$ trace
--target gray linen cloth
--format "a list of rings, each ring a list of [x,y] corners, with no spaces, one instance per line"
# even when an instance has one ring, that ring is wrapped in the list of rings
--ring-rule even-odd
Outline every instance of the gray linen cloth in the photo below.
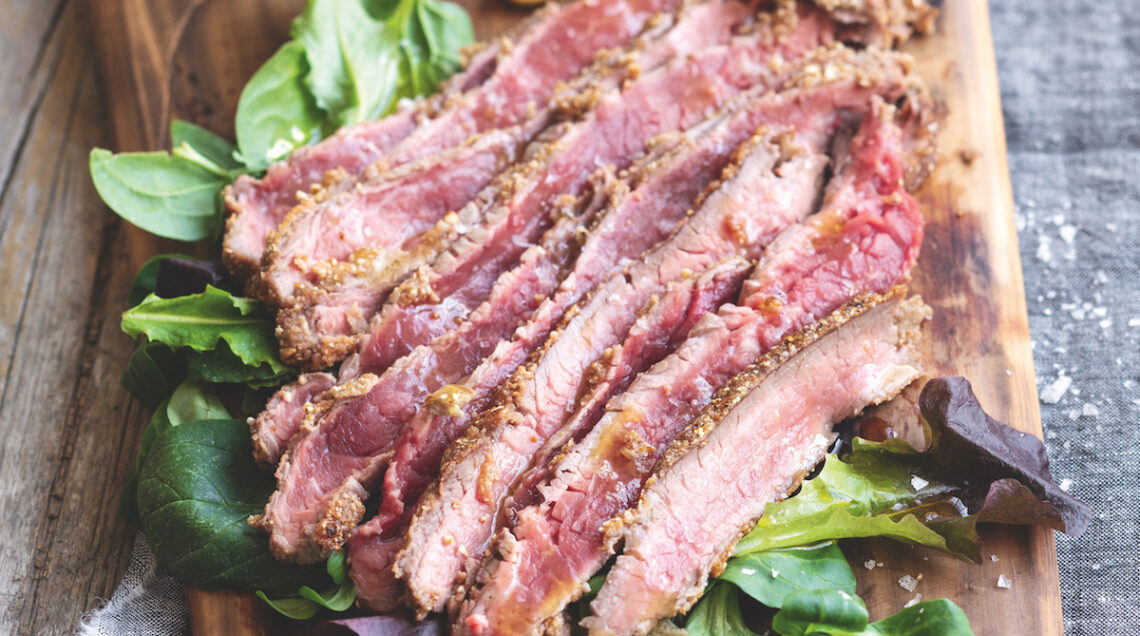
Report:
[[[1028,2],[993,0],[991,12],[1032,337],[1046,441],[1055,478],[1094,509],[1095,519],[1085,535],[1076,540],[1057,534],[1065,629],[1070,636],[1140,632],[1140,339],[1140,124],[1140,3],[1135,0],[1059,0]]]
[[[1057,535],[1066,634],[1073,636],[1126,633],[1140,627],[1140,248],[1140,55],[1140,2],[1136,0],[1057,0],[1030,2],[993,0],[991,10],[1030,319],[1046,440],[1056,478],[1095,510],[1095,522],[1079,541]],[[134,617],[145,602],[134,594],[150,594],[151,602],[186,605],[180,588],[165,580],[150,589],[138,588],[154,562],[137,557],[115,598],[136,599],[131,605],[108,604],[116,613],[96,612],[86,627],[93,634],[139,633],[116,621]],[[185,610],[176,622],[153,634],[184,631]]]

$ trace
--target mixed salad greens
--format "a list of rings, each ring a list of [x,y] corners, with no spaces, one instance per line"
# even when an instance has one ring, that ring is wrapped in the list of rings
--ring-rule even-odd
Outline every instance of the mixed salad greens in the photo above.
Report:
[[[842,454],[828,456],[820,471],[787,500],[771,505],[755,528],[740,541],[723,572],[682,622],[691,634],[752,634],[741,602],[773,608],[769,627],[778,634],[970,634],[963,611],[946,599],[921,602],[873,624],[855,590],[855,578],[837,540],[879,536],[928,547],[974,562],[980,559],[976,522],[1041,523],[1077,534],[1088,524],[1089,510],[1053,484],[1041,443],[986,416],[964,379],[937,379],[929,383],[919,399],[928,445],[920,450],[897,438],[876,442],[856,437]],[[334,553],[322,567],[281,564],[269,553],[266,535],[248,526],[247,518],[260,512],[276,483],[254,464],[245,418],[259,411],[271,391],[294,377],[278,356],[271,315],[257,301],[244,297],[219,263],[166,254],[147,261],[136,277],[121,328],[139,342],[121,379],[124,387],[154,413],[143,435],[134,469],[123,491],[120,514],[142,526],[163,568],[196,585],[252,590],[281,613],[300,620],[347,611],[355,600],[343,553]],[[151,233],[181,241],[217,241],[223,224],[221,189],[242,174],[257,174],[298,147],[315,142],[342,126],[385,115],[403,98],[429,93],[459,66],[459,49],[473,41],[470,19],[459,6],[440,0],[312,0],[293,23],[292,38],[251,78],[239,100],[235,121],[236,145],[186,121],[171,124],[171,152],[114,153],[96,148],[90,154],[91,176],[101,197],[119,216]],[[383,617],[386,631],[397,634],[405,622]],[[571,611],[584,613],[589,593]],[[590,582],[595,592],[605,577],[601,574]]]

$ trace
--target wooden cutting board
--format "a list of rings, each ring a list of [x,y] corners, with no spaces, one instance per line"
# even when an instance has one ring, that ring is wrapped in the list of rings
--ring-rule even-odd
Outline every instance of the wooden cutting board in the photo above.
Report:
[[[925,242],[912,287],[936,310],[926,338],[925,361],[931,375],[958,374],[968,377],[989,413],[1039,437],[1041,430],[992,41],[986,0],[954,0],[947,2],[933,35],[910,42],[906,50],[914,55],[916,67],[948,110],[940,140],[941,165],[919,194],[928,221]],[[257,67],[287,38],[289,21],[303,7],[303,0],[105,0],[91,4],[100,67],[116,145],[119,151],[167,148],[170,117],[186,119],[233,138],[233,110],[242,86]],[[852,543],[847,552],[857,565],[871,559],[884,565],[870,570],[856,565],[860,591],[876,619],[896,612],[915,595],[896,584],[902,575],[922,576],[915,591],[925,599],[949,597],[965,609],[978,635],[1063,634],[1056,554],[1052,530],[1016,527],[985,527],[984,564],[971,565],[928,551],[881,540]],[[303,631],[303,627],[283,621],[249,594],[188,588],[192,618],[197,634],[274,634]],[[479,38],[491,37],[527,14],[498,0],[461,0],[471,13]],[[154,240],[131,240],[126,258],[139,264],[156,252]],[[1012,580],[1011,590],[996,587],[999,574]]]

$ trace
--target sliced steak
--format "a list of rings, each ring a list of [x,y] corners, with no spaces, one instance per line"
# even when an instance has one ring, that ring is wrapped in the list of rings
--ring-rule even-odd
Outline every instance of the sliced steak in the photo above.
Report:
[[[518,124],[548,100],[556,84],[572,77],[589,64],[600,50],[628,44],[655,13],[672,10],[677,0],[601,0],[549,6],[540,18],[482,54],[474,56],[468,70],[447,84],[443,95],[420,101],[381,120],[346,128],[321,144],[296,150],[286,161],[273,165],[262,180],[242,176],[225,195],[230,213],[222,257],[235,272],[250,273],[260,261],[266,238],[296,202],[295,193],[308,191],[311,184],[320,182],[325,172],[339,167],[354,175],[381,159],[386,169],[457,145],[474,133]]]
[[[917,297],[903,301],[901,289],[887,296],[865,296],[789,337],[724,386],[712,402],[670,446],[634,510],[608,523],[605,530],[611,541],[624,540],[624,547],[591,607],[595,615],[582,622],[593,634],[645,634],[657,620],[688,610],[703,592],[709,575],[721,569],[736,542],[762,514],[766,504],[784,498],[823,457],[833,437],[830,427],[866,407],[889,399],[919,375],[913,346],[929,310]],[[487,633],[476,616],[466,624],[475,633]]]
[[[385,253],[414,248],[415,239],[439,222],[446,213],[459,209],[469,201],[501,171],[516,161],[523,146],[536,131],[531,126],[497,130],[475,136],[465,144],[388,171],[373,168],[364,171],[360,179],[340,169],[328,172],[323,186],[298,204],[269,236],[261,267],[250,285],[256,296],[277,307],[288,306],[294,303],[294,290],[301,282],[316,283],[331,264],[352,257],[358,250],[369,249]]]
[[[288,447],[289,442],[300,427],[305,417],[306,405],[336,384],[336,378],[328,373],[308,373],[302,375],[296,380],[276,391],[258,416],[249,420],[253,445],[254,458],[262,468],[270,469],[277,465],[281,455]]]
[[[694,276],[672,287],[660,302],[652,303],[638,324],[642,326],[637,337],[631,339],[627,346],[644,350],[662,350],[681,338],[701,316],[735,297],[741,282],[751,269],[751,263],[742,259],[732,259],[710,270],[700,277]],[[395,506],[382,507],[378,515],[357,529],[349,542],[350,570],[356,586],[358,603],[373,609],[386,610],[394,607],[399,596],[399,586],[393,570],[394,559],[405,543],[403,538],[415,507],[403,507],[401,492],[390,493],[386,488],[384,503],[397,502]],[[431,472],[438,469],[442,449],[432,457],[405,458],[405,462],[428,465]],[[420,491],[427,481],[404,474],[404,479],[412,477],[412,486],[420,485]],[[468,399],[472,394],[450,389]],[[441,414],[451,414],[440,408]],[[458,405],[448,404],[458,410]]]
[[[496,634],[527,630],[555,618],[609,556],[602,525],[632,505],[651,470],[675,435],[712,398],[710,393],[787,335],[806,326],[862,293],[884,293],[907,278],[920,249],[923,220],[916,201],[901,187],[903,131],[893,120],[894,109],[876,99],[868,107],[864,125],[828,188],[823,210],[806,223],[788,229],[769,246],[738,306],[729,306],[701,321],[681,348],[634,381],[627,392],[610,401],[600,422],[546,471],[551,477],[540,487],[525,479],[514,497],[522,503],[540,502],[518,512],[514,526],[496,540],[497,558],[490,561],[482,583],[462,611],[472,627],[487,623]]]
[[[277,469],[278,486],[258,524],[270,533],[270,547],[278,558],[308,562],[320,559],[329,549],[338,548],[361,519],[364,499],[373,491],[392,452],[392,442],[430,393],[464,378],[511,329],[528,317],[537,302],[534,294],[557,285],[560,261],[543,257],[546,250],[538,245],[528,253],[529,258],[500,282],[492,294],[499,302],[486,305],[459,328],[413,350],[379,375],[364,374],[346,384],[358,383],[363,378],[374,378],[367,390],[358,393],[355,400],[342,401],[326,409],[309,409],[305,422]],[[563,234],[574,235],[574,223],[560,225]],[[358,511],[347,516],[345,510]]]
[[[262,178],[242,175],[223,193],[228,215],[223,246],[223,260],[232,273],[240,277],[253,275],[259,266],[267,239],[298,201],[298,194],[308,194],[312,185],[321,183],[328,171],[340,169],[356,175],[389,152],[402,140],[414,131],[419,122],[455,96],[478,86],[495,70],[502,44],[496,42],[471,55],[466,68],[445,82],[437,95],[400,105],[395,112],[377,121],[365,122],[338,130],[334,135],[314,145],[298,148],[285,159],[270,166]]]
[[[580,196],[590,175],[600,166],[626,167],[655,135],[694,124],[741,90],[775,74],[764,62],[777,50],[755,37],[735,39],[731,45],[707,48],[710,38],[725,36],[727,29],[698,34],[683,16],[672,31],[683,30],[689,37],[675,39],[665,50],[683,54],[699,48],[700,52],[590,97],[592,108],[571,124],[543,134],[544,138],[515,169],[501,176],[477,200],[461,209],[433,238],[420,241],[424,253],[412,257],[354,258],[329,272],[330,284],[298,295],[299,304],[278,313],[278,335],[284,360],[308,370],[326,367],[353,351],[368,328],[368,320],[391,297],[390,310],[382,316],[379,330],[408,327],[409,334],[422,331],[402,323],[418,321],[417,306],[436,304],[423,313],[463,313],[481,301],[500,273],[509,268],[550,223],[549,209],[558,196]],[[789,43],[797,54],[816,45],[810,34]],[[635,56],[662,55],[660,48],[649,45]],[[723,10],[732,21],[740,19],[739,9]],[[661,102],[674,105],[669,110],[657,107]],[[438,324],[448,328],[455,323],[444,320]]]
[[[821,149],[846,109],[866,109],[872,95],[881,94],[892,99],[903,93],[904,72],[897,59],[880,53],[827,50],[804,61],[803,68],[813,70],[799,78],[805,86],[769,95],[745,96],[731,109],[704,125],[711,129],[695,140],[689,140],[662,162],[651,178],[620,205],[629,215],[610,213],[601,218],[612,226],[602,226],[591,232],[573,271],[560,290],[516,336],[515,342],[501,345],[501,351],[472,374],[465,386],[477,395],[461,417],[435,420],[440,432],[448,430],[450,438],[466,429],[469,418],[483,408],[491,391],[504,382],[527,354],[525,344],[540,340],[565,307],[593,288],[597,279],[622,260],[609,260],[638,237],[629,230],[638,226],[637,215],[651,214],[653,204],[675,200],[663,195],[678,186],[679,202],[694,192],[693,185],[710,176],[702,170],[721,170],[733,148],[763,123],[794,123],[803,135],[814,130]],[[487,505],[493,510],[491,480],[482,480],[480,499],[472,499],[475,488],[464,483],[473,475],[453,462],[451,470],[421,501],[396,568],[417,604],[424,610],[441,611],[456,583],[462,577],[468,555],[480,555],[492,530],[487,525]],[[443,435],[432,435],[438,444]]]
[[[623,73],[592,73],[593,79],[580,88],[561,91],[565,103],[559,107],[564,112],[581,111],[622,78],[639,71],[644,72],[660,66],[668,60],[729,39],[733,30],[744,26],[752,14],[747,6],[734,0],[718,0],[685,7],[674,19],[673,27],[659,28],[660,36],[641,39],[634,52],[624,52],[604,62],[611,67],[626,67]],[[368,333],[361,341],[359,351],[361,360],[354,363],[369,371],[386,366],[415,346],[449,330],[486,297],[493,279],[488,276],[472,276],[465,279],[462,286],[445,295],[439,293],[427,299],[417,295],[417,301],[412,303],[387,302],[371,321]],[[406,287],[418,285],[421,281],[417,278],[405,282]],[[397,298],[405,296],[404,291],[399,288],[394,292]]]
[[[692,218],[667,241],[601,285],[588,300],[575,309],[561,327],[551,335],[537,359],[518,370],[504,386],[492,407],[480,414],[474,426],[449,450],[437,490],[427,493],[416,516],[427,518],[433,507],[445,511],[443,523],[413,525],[406,554],[421,561],[415,571],[401,564],[401,571],[414,573],[413,585],[434,584],[430,608],[448,597],[468,554],[472,561],[466,568],[476,565],[494,528],[495,513],[517,479],[544,442],[557,432],[576,404],[587,368],[609,348],[620,343],[651,296],[662,292],[668,283],[702,271],[731,256],[755,257],[774,234],[812,211],[826,160],[819,151],[796,145],[788,133],[761,133],[744,145],[738,161],[725,170],[725,183],[709,195]],[[442,544],[440,535],[454,537],[452,544]]]

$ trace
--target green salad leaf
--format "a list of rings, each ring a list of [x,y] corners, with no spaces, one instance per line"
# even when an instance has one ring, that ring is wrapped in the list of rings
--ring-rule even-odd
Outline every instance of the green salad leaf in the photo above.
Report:
[[[473,42],[473,32],[469,18],[460,6],[437,0],[340,1],[334,0],[313,0],[294,23],[292,32],[295,40],[303,45],[309,66],[304,83],[320,108],[327,114],[335,127],[383,116],[393,110],[398,99],[434,92],[443,80],[460,67],[460,48]]]
[[[788,595],[783,608],[773,617],[772,628],[782,636],[974,636],[965,614],[957,605],[945,599],[940,599],[918,603],[886,619],[869,624],[869,615],[863,600],[842,590],[804,590]]]
[[[738,588],[728,584],[715,582],[706,591],[704,595],[687,617],[685,628],[690,636],[749,636],[755,633],[746,624],[742,616]]]
[[[842,538],[881,536],[936,549],[975,563],[980,560],[980,540],[975,526],[981,521],[1015,524],[1041,524],[1078,534],[1087,526],[1091,511],[1053,483],[1042,441],[1019,432],[985,414],[966,380],[959,378],[938,378],[927,382],[919,399],[927,440],[924,452],[897,438],[875,443],[856,437],[852,451],[842,459],[829,455],[819,475],[803,483],[799,493],[783,501],[769,505],[757,526],[736,545],[737,555]]]
[[[217,236],[223,226],[218,193],[227,180],[192,161],[164,152],[114,153],[96,147],[89,155],[89,167],[93,182],[103,201],[122,218],[155,235],[183,241],[195,241]]]
[[[818,545],[774,550],[744,555],[730,559],[719,579],[733,584],[750,596],[768,607],[781,608],[786,596],[796,591],[816,589],[834,589],[854,594],[856,583],[853,572],[838,545],[832,541]]]
[[[160,565],[178,577],[204,587],[226,586],[280,593],[317,582],[323,586],[331,582],[324,567],[290,565],[279,562],[269,552],[267,534],[248,525],[248,517],[261,511],[275,486],[274,478],[259,471],[253,460],[247,425],[239,420],[202,420],[178,424],[157,435],[140,472],[138,488],[138,505],[143,527]]]
[[[233,144],[209,131],[192,123],[176,119],[171,122],[171,137],[172,153],[193,162],[214,173],[229,180],[244,172],[244,166],[236,157],[236,148]]]
[[[129,359],[119,383],[133,396],[148,409],[154,410],[186,376],[186,355],[180,351],[173,351],[168,347],[160,343],[144,341],[139,343]]]
[[[285,157],[296,148],[317,141],[332,129],[302,82],[309,68],[301,41],[293,40],[285,44],[257,71],[244,88],[238,102],[235,118],[235,131],[241,160],[252,170],[260,170]]]
[[[334,612],[342,612],[348,610],[355,601],[355,586],[348,578],[345,551],[333,551],[326,562],[326,570],[334,585],[322,591],[318,591],[307,585],[301,586],[296,594],[277,598],[272,598],[259,589],[255,594],[276,611],[287,617],[298,620],[306,620],[316,615],[322,608]]]
[[[279,360],[272,319],[258,301],[236,296],[208,285],[202,293],[166,299],[151,294],[141,303],[125,312],[122,319],[122,329],[131,336],[145,335],[151,342],[161,342],[172,348],[186,347],[197,352],[214,351],[222,341],[241,362],[255,369],[265,367],[274,374],[283,374],[289,369]]]
[[[148,453],[158,436],[173,427],[186,422],[209,419],[229,419],[231,415],[226,408],[209,387],[198,382],[186,381],[178,385],[170,396],[162,401],[155,409],[144,431],[132,470],[125,483],[120,499],[119,511],[121,516],[137,524],[142,524],[138,514],[137,494],[138,476]]]

